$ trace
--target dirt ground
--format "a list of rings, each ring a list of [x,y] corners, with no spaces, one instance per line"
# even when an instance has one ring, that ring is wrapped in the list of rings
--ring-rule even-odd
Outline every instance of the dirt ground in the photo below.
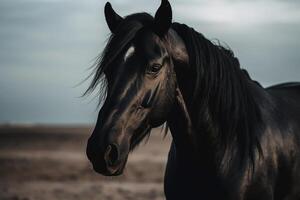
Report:
[[[159,200],[164,199],[163,186],[163,178],[168,149],[170,144],[170,137],[164,139],[160,129],[152,131],[150,139],[145,145],[144,141],[129,157],[126,169],[123,175],[118,177],[105,177],[95,173],[92,169],[85,155],[85,148],[87,139],[91,131],[91,127],[68,127],[26,126],[0,126],[0,200],[149,200]]]

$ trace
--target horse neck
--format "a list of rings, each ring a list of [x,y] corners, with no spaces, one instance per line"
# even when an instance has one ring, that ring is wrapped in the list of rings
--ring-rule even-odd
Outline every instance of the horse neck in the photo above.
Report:
[[[187,113],[181,111],[180,106],[176,105],[168,121],[175,145],[179,152],[192,151],[196,152],[191,148],[194,144],[190,141],[194,140],[196,144],[206,157],[219,165],[226,160],[232,160],[233,157],[239,161],[253,159],[254,153],[259,147],[256,140],[259,133],[261,123],[260,109],[257,103],[256,99],[265,95],[264,89],[250,79],[246,71],[240,69],[239,66],[232,66],[228,65],[226,70],[223,66],[191,66],[191,59],[187,62],[179,61],[174,57],[174,65],[179,89],[182,93],[183,99],[187,108]],[[234,57],[228,58],[227,52],[225,52],[220,59],[224,59],[226,63],[230,61],[225,59],[232,59],[234,60],[230,63],[237,64],[238,60]],[[202,77],[195,77],[195,67],[206,67],[203,71]],[[192,132],[186,121],[187,117],[191,120],[192,126]],[[201,87],[196,92],[196,96],[194,89],[200,85]],[[208,79],[214,76],[220,79]],[[237,151],[239,155],[233,154]],[[201,83],[197,85],[197,81]],[[178,49],[185,49],[181,47]]]

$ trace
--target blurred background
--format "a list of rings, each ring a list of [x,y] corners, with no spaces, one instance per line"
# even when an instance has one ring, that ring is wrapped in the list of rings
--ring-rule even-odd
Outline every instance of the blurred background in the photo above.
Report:
[[[109,33],[104,17],[103,11],[105,0],[0,0],[0,158],[0,199],[150,199],[163,199],[163,173],[170,137],[163,140],[159,130],[155,130],[147,144],[140,147],[130,158],[126,173],[120,178],[105,178],[92,172],[84,154],[86,140],[96,120],[98,99],[93,96],[81,97],[90,80],[82,82],[91,72],[90,68],[106,43]],[[286,81],[300,81],[300,39],[300,1],[293,0],[170,0],[173,10],[173,21],[184,23],[194,28],[212,40],[218,39],[221,43],[230,47],[239,59],[242,67],[248,70],[252,78],[258,81],[264,86]],[[146,11],[153,15],[160,4],[160,0],[111,0],[114,9],[122,16],[137,12]]]

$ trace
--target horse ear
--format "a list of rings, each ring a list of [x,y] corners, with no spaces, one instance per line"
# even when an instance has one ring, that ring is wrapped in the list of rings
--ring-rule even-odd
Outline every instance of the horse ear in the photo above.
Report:
[[[105,7],[104,11],[107,24],[109,28],[112,33],[115,33],[116,29],[121,22],[122,22],[123,18],[116,13],[113,9],[110,3],[108,1],[105,6]]]
[[[161,3],[161,4],[157,11],[155,15],[154,23],[154,27],[157,34],[161,36],[162,36],[167,33],[167,32],[171,26],[172,22],[172,9],[170,4],[168,0],[162,0]]]

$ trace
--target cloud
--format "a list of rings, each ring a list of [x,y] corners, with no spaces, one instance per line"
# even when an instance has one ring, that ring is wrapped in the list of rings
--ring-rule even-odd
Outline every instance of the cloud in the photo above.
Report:
[[[255,24],[285,23],[300,23],[300,4],[295,1],[291,2],[287,1],[273,1],[269,0],[263,1],[213,1],[197,1],[188,4],[183,2],[176,5],[174,5],[177,14],[185,17],[190,20],[204,21],[214,23],[224,23],[234,25],[243,25],[247,26]]]

